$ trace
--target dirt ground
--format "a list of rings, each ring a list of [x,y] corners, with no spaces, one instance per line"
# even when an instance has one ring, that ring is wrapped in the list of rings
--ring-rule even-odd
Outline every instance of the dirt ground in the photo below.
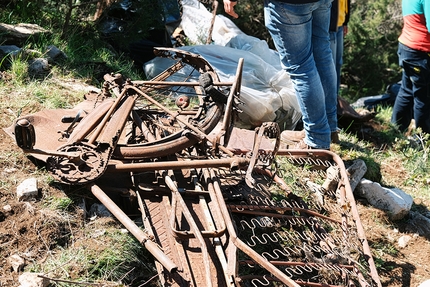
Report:
[[[0,174],[1,178],[0,195],[0,286],[8,287],[19,286],[17,278],[22,271],[14,271],[9,261],[10,256],[17,254],[24,258],[27,262],[37,262],[42,264],[51,253],[53,246],[62,244],[69,232],[73,232],[75,241],[79,240],[81,226],[85,223],[79,214],[74,215],[74,220],[65,222],[64,217],[53,211],[44,208],[44,199],[48,196],[64,196],[64,192],[45,182],[39,182],[40,193],[36,200],[28,202],[19,202],[16,197],[16,188],[21,182],[37,173],[37,168],[21,151],[4,131],[0,129],[0,148],[5,156],[0,158]],[[412,229],[407,220],[392,222],[385,213],[368,205],[366,201],[357,198],[358,206],[361,218],[368,240],[373,252],[378,270],[383,286],[404,287],[410,286],[415,287],[424,281],[430,278],[430,239],[417,235],[417,231]],[[399,184],[404,175],[400,161],[397,166],[393,165],[382,167],[382,174],[388,174],[393,178],[398,178]],[[397,241],[404,235],[410,235],[411,239],[405,248],[400,248]],[[426,212],[430,206],[430,202],[414,202],[421,211]],[[14,154],[10,158],[6,155]]]

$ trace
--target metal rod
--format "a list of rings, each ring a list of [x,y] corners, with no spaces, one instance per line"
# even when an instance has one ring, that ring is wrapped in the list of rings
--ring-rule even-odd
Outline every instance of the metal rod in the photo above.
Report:
[[[232,168],[234,169],[247,166],[249,163],[249,159],[240,157],[231,157],[233,158],[217,159],[204,160],[182,161],[174,161],[156,162],[134,163],[127,163],[109,164],[107,168],[107,172],[125,172],[123,171],[132,172],[150,171],[159,170],[164,170],[168,169],[175,170],[189,168],[226,167]]]
[[[95,184],[88,185],[88,187],[95,197],[119,220],[135,237],[140,243],[144,245],[147,250],[166,268],[168,272],[173,273],[178,270],[178,266],[161,250],[157,244],[150,240],[150,238],[119,208],[104,192],[100,187]]]

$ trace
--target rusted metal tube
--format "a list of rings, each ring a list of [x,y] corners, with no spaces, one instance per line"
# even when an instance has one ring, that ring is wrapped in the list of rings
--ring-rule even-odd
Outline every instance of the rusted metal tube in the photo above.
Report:
[[[150,80],[146,81],[140,80],[142,81],[132,81],[132,83],[138,85],[157,86],[162,86],[166,87],[173,86],[185,86],[190,87],[199,86],[199,82],[178,82],[170,81],[170,82],[159,80]],[[215,81],[211,84],[214,86],[231,86],[236,82],[223,82]]]
[[[109,109],[100,123],[94,131],[89,140],[88,141],[89,144],[93,144],[104,128],[107,122],[116,109],[121,103],[122,99],[124,98],[127,91],[128,90],[124,89],[115,101],[110,107]]]
[[[182,161],[149,162],[143,163],[127,163],[109,164],[107,168],[107,172],[125,172],[123,171],[132,172],[150,171],[159,170],[176,170],[190,168],[206,168],[210,167],[214,168],[221,167],[227,167],[235,169],[249,165],[249,159],[244,158],[240,157],[231,157],[233,158],[218,159],[204,160]]]
[[[158,246],[157,244],[152,241],[116,204],[106,195],[102,189],[95,184],[93,184],[88,186],[88,187],[95,197],[99,199],[99,200],[135,237],[140,243],[144,245],[147,250],[169,271],[167,272],[173,273],[177,271],[178,267]]]

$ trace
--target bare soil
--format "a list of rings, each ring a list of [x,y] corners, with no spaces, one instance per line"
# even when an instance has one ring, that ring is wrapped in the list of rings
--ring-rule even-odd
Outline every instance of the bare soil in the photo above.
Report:
[[[85,238],[81,227],[86,224],[82,214],[72,214],[71,219],[67,220],[57,212],[45,208],[44,200],[48,197],[62,197],[66,194],[57,186],[39,180],[40,190],[39,196],[35,200],[28,202],[18,202],[16,195],[16,187],[24,180],[30,177],[40,175],[37,166],[27,158],[4,131],[0,129],[0,184],[0,286],[8,287],[19,286],[18,277],[25,269],[13,270],[9,260],[10,256],[17,254],[26,260],[26,264],[33,262],[43,263],[57,246],[66,246],[70,233],[73,233],[74,241],[79,243],[79,237]],[[430,278],[430,244],[429,237],[417,235],[417,230],[413,230],[406,219],[399,221],[391,221],[385,213],[371,206],[364,200],[357,198],[358,207],[363,225],[374,256],[383,286],[403,287],[416,286]],[[389,177],[391,182],[397,182],[400,187],[406,174],[401,161],[381,166],[382,177]],[[430,202],[422,200],[416,200],[414,209],[424,213],[429,211]],[[404,249],[398,246],[398,239],[405,235],[411,235],[411,240]],[[364,137],[372,138],[375,128],[370,125],[362,130],[367,132]],[[8,111],[1,111],[2,117],[6,116]],[[102,248],[96,244],[87,248]],[[7,124],[3,117],[2,124]],[[84,244],[91,245],[91,241]]]

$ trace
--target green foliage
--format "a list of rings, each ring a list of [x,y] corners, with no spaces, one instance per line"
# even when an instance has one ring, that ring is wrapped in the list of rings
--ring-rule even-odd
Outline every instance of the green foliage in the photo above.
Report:
[[[352,3],[350,20],[348,26],[348,33],[345,39],[344,52],[344,64],[342,70],[342,83],[349,88],[341,93],[349,99],[353,101],[361,97],[382,94],[385,90],[387,85],[396,82],[400,79],[400,70],[398,65],[397,50],[398,43],[397,39],[401,31],[402,23],[400,2],[397,0],[383,0],[375,1],[365,0]]]
[[[68,211],[72,204],[73,204],[73,200],[71,198],[67,197],[49,197],[44,200],[46,205],[55,210],[64,211]]]

